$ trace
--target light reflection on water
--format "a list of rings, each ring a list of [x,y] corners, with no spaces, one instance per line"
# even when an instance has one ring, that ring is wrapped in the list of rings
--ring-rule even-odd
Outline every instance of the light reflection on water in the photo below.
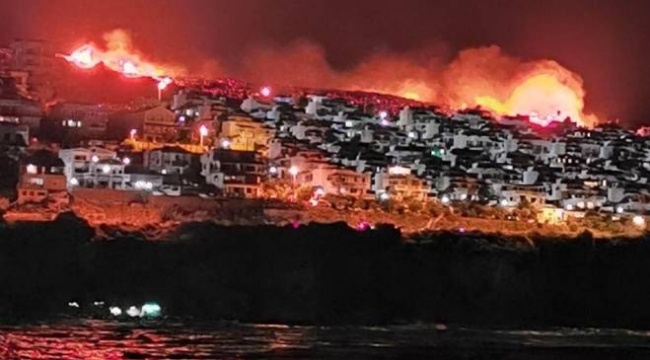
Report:
[[[435,331],[434,326],[356,327],[299,327],[279,325],[249,325],[231,324],[189,325],[179,322],[168,322],[156,325],[89,320],[68,320],[42,324],[0,327],[0,359],[151,359],[280,358],[286,359],[321,358],[373,358],[381,354],[385,358],[402,356],[406,353],[412,356],[444,352],[446,358],[463,353],[462,358],[469,359],[479,349],[493,352],[529,349],[631,349],[644,354],[650,350],[650,336],[644,331],[589,329],[557,329],[528,331],[486,330],[459,328],[444,332]]]

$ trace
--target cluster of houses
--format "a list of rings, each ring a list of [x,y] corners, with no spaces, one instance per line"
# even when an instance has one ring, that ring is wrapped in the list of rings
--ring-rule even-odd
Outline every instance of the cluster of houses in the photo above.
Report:
[[[19,161],[18,202],[42,201],[58,193],[73,194],[77,187],[109,188],[127,191],[143,191],[162,196],[227,196],[253,198],[269,196],[268,188],[270,184],[335,196],[382,201],[437,201],[447,206],[467,202],[506,208],[526,206],[536,207],[552,221],[593,211],[624,215],[643,215],[650,210],[650,138],[645,137],[649,131],[631,132],[612,123],[592,129],[580,128],[563,119],[543,128],[532,124],[524,117],[494,118],[477,110],[447,114],[436,109],[373,94],[362,100],[337,93],[287,96],[249,92],[246,98],[231,98],[208,93],[201,87],[187,87],[174,95],[171,103],[153,102],[136,108],[68,102],[62,102],[43,107],[30,100],[23,77],[5,70],[10,76],[0,76],[0,155]],[[22,51],[26,65],[33,63],[27,55],[38,59],[38,51]],[[38,44],[18,44],[30,49]]]
[[[89,138],[106,138],[105,129],[113,126],[123,133],[123,140],[82,141],[69,147],[40,144],[30,137],[28,125],[13,121],[0,121],[0,133],[14,151],[23,153],[18,193],[20,202],[41,201],[52,193],[64,191],[73,194],[76,187],[112,188],[127,191],[145,191],[166,196],[217,194],[223,196],[254,198],[267,196],[266,184],[273,183],[335,196],[378,200],[438,201],[445,205],[472,202],[507,208],[532,206],[547,214],[550,221],[597,211],[615,214],[645,214],[650,208],[650,140],[613,124],[603,125],[594,129],[577,128],[571,121],[556,122],[547,128],[535,127],[524,117],[503,118],[497,121],[478,111],[444,114],[432,108],[406,106],[396,113],[376,109],[371,115],[340,98],[311,95],[302,100],[284,96],[262,98],[250,96],[235,107],[227,106],[227,101],[181,91],[170,105],[162,104],[138,111],[109,113],[94,106],[64,104],[53,120]]]

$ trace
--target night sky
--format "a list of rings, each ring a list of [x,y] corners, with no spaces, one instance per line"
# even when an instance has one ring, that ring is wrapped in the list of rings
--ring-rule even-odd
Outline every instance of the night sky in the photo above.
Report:
[[[305,40],[322,47],[327,61],[334,69],[343,71],[357,65],[376,52],[400,54],[435,49],[435,56],[449,61],[462,49],[496,44],[506,53],[523,60],[552,59],[582,76],[587,92],[586,104],[589,110],[622,120],[629,124],[649,124],[650,61],[650,0],[609,1],[605,0],[546,0],[542,1],[456,0],[443,1],[425,0],[121,0],[84,1],[72,0],[0,0],[0,42],[5,43],[14,37],[37,38],[53,41],[65,51],[85,40],[99,41],[103,33],[119,27],[130,30],[137,48],[159,60],[182,63],[192,67],[213,58],[233,69],[244,60],[251,49],[259,47],[281,47],[298,40]]]

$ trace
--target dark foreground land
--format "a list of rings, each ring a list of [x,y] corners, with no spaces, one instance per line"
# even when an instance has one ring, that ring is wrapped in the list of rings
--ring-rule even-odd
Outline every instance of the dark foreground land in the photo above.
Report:
[[[205,320],[227,319],[258,323],[263,322],[304,324],[384,324],[445,322],[451,324],[499,327],[572,326],[580,327],[647,328],[650,321],[650,241],[643,239],[621,242],[595,241],[587,234],[576,239],[538,239],[532,244],[521,241],[481,235],[444,233],[419,237],[419,243],[405,242],[399,231],[389,227],[360,232],[341,224],[288,227],[228,227],[199,223],[182,226],[175,241],[147,241],[131,235],[104,241],[91,241],[95,231],[73,215],[65,214],[53,222],[0,227],[0,314],[5,320],[47,316],[65,311],[68,301],[87,303],[98,300],[120,305],[156,301],[161,304],[166,314]]]

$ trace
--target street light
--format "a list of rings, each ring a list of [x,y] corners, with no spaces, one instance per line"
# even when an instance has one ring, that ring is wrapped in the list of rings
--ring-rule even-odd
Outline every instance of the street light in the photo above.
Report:
[[[201,125],[200,130],[199,128],[200,140],[200,146],[203,147],[204,145],[204,137],[208,135],[208,129],[205,125]]]
[[[294,195],[294,199],[296,196],[296,178],[299,172],[299,170],[297,166],[294,165],[289,168],[289,172],[292,176],[292,186]]]
[[[162,99],[162,92],[168,85],[172,83],[172,81],[170,78],[166,77],[166,78],[161,79],[157,85],[158,93],[158,101],[160,102]]]

